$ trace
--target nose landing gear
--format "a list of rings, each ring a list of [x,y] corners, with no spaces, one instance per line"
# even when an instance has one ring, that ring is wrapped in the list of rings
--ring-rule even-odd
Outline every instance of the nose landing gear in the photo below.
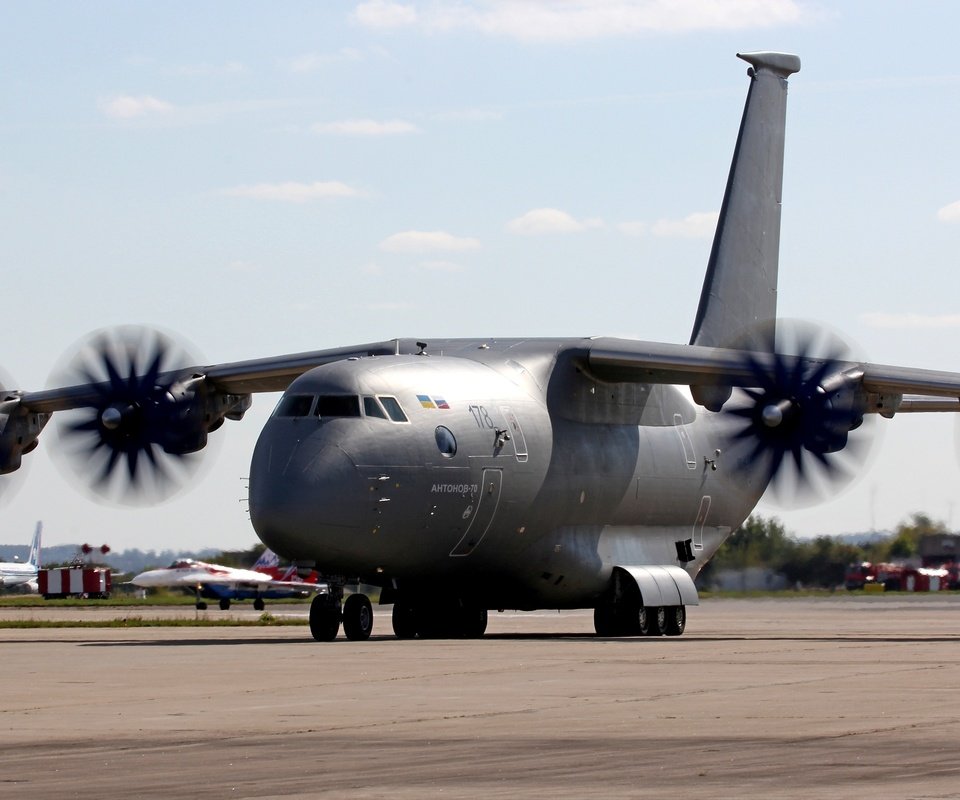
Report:
[[[332,641],[336,638],[342,623],[345,636],[351,641],[361,641],[369,639],[373,626],[373,613],[369,598],[362,594],[350,594],[341,608],[340,598],[342,594],[342,588],[340,592],[316,595],[311,603],[309,617],[310,631],[316,641]]]

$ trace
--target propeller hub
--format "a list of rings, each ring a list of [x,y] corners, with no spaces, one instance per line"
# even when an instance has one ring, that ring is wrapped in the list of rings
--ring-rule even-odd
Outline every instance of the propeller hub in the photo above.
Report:
[[[122,409],[115,404],[104,409],[100,416],[100,422],[105,429],[113,431],[118,429],[121,425],[123,421],[125,409]]]
[[[783,399],[776,403],[772,403],[764,406],[761,412],[761,419],[765,426],[769,428],[775,428],[780,426],[783,422],[787,413],[790,411],[794,404],[790,399]]]

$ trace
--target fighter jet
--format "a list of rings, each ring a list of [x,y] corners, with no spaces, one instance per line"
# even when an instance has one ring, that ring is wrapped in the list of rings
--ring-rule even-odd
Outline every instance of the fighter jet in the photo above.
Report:
[[[198,365],[155,332],[130,329],[95,334],[75,355],[73,370],[46,390],[3,393],[0,472],[14,471],[53,413],[60,419],[60,447],[75,455],[78,473],[102,496],[164,493],[226,419],[240,420],[256,392],[284,392],[255,447],[248,481],[251,522],[264,544],[305,570],[317,568],[331,589],[312,601],[309,626],[316,640],[333,640],[342,627],[348,639],[369,638],[374,620],[368,595],[356,590],[342,603],[345,587],[379,586],[379,603],[392,605],[392,629],[399,638],[483,635],[489,609],[594,609],[595,632],[602,636],[682,634],[698,597],[693,578],[767,491],[819,491],[857,472],[865,421],[907,412],[960,410],[960,374],[858,362],[830,337],[777,324],[777,283],[787,85],[801,63],[795,55],[761,52],[738,55],[749,64],[747,97],[697,312],[688,345],[612,338],[468,339],[402,338],[240,362]]]
[[[208,607],[204,599],[216,599],[221,610],[229,610],[232,600],[252,599],[255,610],[264,610],[266,599],[303,597],[311,593],[326,590],[326,586],[317,582],[316,574],[309,580],[298,580],[296,576],[276,577],[278,559],[268,548],[250,570],[236,568],[190,559],[179,559],[166,568],[159,568],[145,571],[133,577],[129,583],[142,588],[165,587],[180,587],[195,593],[197,610],[204,610]]]

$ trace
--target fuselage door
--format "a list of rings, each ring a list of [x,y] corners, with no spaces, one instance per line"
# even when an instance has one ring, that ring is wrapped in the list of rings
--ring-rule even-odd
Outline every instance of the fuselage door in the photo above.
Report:
[[[697,465],[693,443],[685,426],[681,414],[673,414],[674,425],[681,443],[685,462],[688,469],[696,469]]]
[[[528,454],[526,442],[522,429],[516,416],[510,407],[505,406],[501,406],[500,411],[506,423],[506,428],[512,442],[516,457],[519,462],[526,462],[528,459]]]
[[[467,556],[477,547],[491,526],[499,504],[502,485],[502,469],[483,469],[482,479],[472,513],[472,517],[463,536],[450,553],[451,557]]]

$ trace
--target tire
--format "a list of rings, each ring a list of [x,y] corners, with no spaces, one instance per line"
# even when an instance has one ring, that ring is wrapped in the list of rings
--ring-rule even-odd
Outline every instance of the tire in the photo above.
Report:
[[[652,636],[662,636],[666,632],[667,622],[667,611],[665,607],[655,607],[648,610],[649,624],[649,629],[647,635]]]
[[[415,607],[401,602],[394,603],[392,615],[392,624],[394,633],[398,639],[412,639],[416,637],[417,633],[416,611]]]
[[[473,639],[482,638],[485,632],[488,621],[488,613],[487,609],[469,606],[467,606],[461,609],[460,616],[460,632],[463,637]]]
[[[594,610],[594,626],[596,635],[602,637],[613,637],[619,635],[618,625],[618,621],[614,606],[610,604],[598,605]]]
[[[263,611],[265,608],[265,603],[263,599],[258,597],[254,599],[253,604],[253,608],[258,611]]]
[[[309,623],[312,636],[317,641],[334,641],[339,631],[341,619],[341,613],[339,603],[327,595],[316,595],[311,603],[309,615]]]
[[[651,635],[652,624],[651,619],[653,615],[654,609],[641,605],[638,610],[637,615],[637,631],[640,635],[645,636]]]
[[[666,632],[666,636],[679,636],[684,633],[686,621],[686,611],[685,606],[680,606],[672,607],[667,609]]]
[[[198,601],[195,606],[197,610],[207,610],[207,603],[204,601]]]
[[[230,598],[223,597],[225,598],[220,598],[219,603],[219,608],[224,611],[229,610],[231,603]]]
[[[373,613],[369,598],[362,594],[351,594],[345,601],[343,609],[343,625],[344,633],[349,640],[356,641],[361,641],[369,639],[373,625]]]

